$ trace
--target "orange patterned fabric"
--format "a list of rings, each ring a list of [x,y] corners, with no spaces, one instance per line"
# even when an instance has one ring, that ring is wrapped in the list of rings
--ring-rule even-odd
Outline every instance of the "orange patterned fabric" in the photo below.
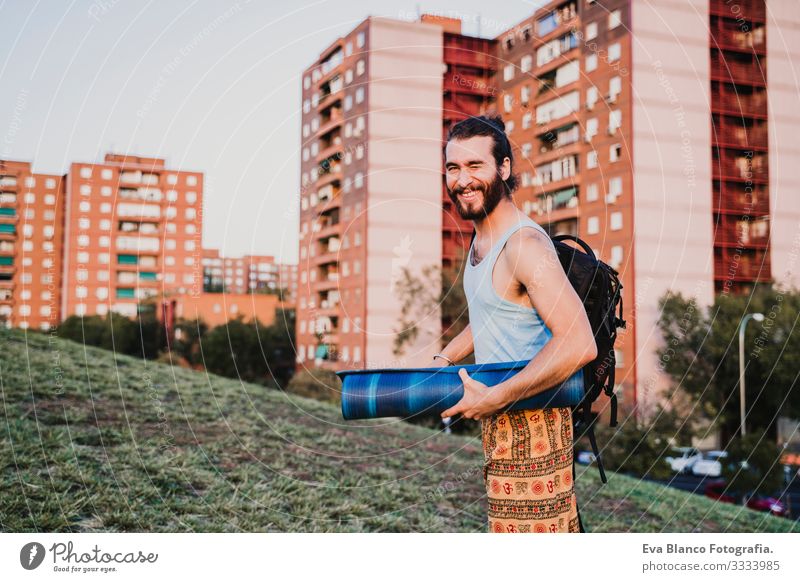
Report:
[[[571,409],[567,408],[516,411],[495,415],[482,420],[482,439],[485,457],[484,473],[489,503],[489,531],[497,533],[536,533],[579,532],[578,512],[573,480],[573,447]]]

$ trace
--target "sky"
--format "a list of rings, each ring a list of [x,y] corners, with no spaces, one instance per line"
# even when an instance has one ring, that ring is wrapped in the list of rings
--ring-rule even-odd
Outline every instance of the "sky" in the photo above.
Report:
[[[205,172],[204,247],[221,249],[224,255],[271,254],[283,262],[297,263],[301,74],[327,46],[371,14],[413,21],[419,12],[462,18],[464,33],[492,38],[531,14],[541,1],[507,0],[490,4],[477,0],[379,1],[281,0],[171,0],[167,2],[123,0],[13,0],[0,0],[0,158],[33,162],[34,172],[62,174],[71,162],[98,162],[108,151],[165,158],[170,168]]]

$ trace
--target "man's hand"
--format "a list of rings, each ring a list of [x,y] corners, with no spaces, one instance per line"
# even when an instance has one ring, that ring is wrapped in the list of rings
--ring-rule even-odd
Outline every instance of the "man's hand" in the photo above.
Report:
[[[460,368],[459,374],[464,386],[464,395],[458,403],[441,414],[442,418],[451,417],[458,413],[462,414],[465,418],[479,420],[493,414],[501,408],[501,404],[497,401],[496,394],[484,384],[469,377],[467,372],[464,368]]]

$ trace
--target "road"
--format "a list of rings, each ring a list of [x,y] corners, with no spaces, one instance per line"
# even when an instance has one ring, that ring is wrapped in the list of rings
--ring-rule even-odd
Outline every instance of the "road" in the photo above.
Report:
[[[669,481],[656,481],[662,484],[676,488],[685,491],[703,495],[705,486],[707,482],[715,480],[714,478],[700,477],[689,475],[677,474]],[[800,479],[794,479],[783,498],[784,501],[789,507],[792,519],[800,519]]]

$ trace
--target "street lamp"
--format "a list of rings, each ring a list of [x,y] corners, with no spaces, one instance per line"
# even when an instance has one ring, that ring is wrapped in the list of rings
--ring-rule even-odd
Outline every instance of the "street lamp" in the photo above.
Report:
[[[740,425],[741,437],[745,436],[745,376],[744,353],[744,349],[745,329],[747,324],[751,318],[759,322],[765,321],[763,313],[751,313],[745,315],[741,321],[739,327],[739,377],[740,399]]]

